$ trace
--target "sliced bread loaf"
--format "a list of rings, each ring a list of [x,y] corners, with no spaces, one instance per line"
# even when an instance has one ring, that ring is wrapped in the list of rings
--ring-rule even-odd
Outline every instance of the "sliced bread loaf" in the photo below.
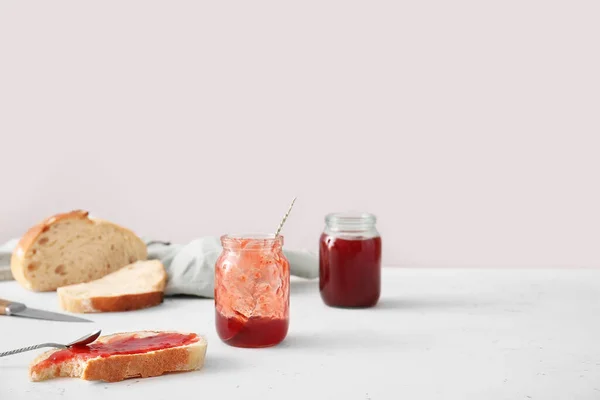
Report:
[[[11,269],[14,278],[25,288],[36,291],[51,291],[61,286],[90,281],[100,278],[129,264],[147,258],[147,250],[144,242],[130,230],[109,222],[88,217],[88,213],[84,211],[74,211],[54,216],[31,228],[21,239],[11,257]]]
[[[89,345],[77,348],[50,350],[37,357],[31,364],[29,370],[29,376],[32,381],[41,381],[61,377],[76,377],[86,380],[100,380],[110,382],[115,382],[130,378],[158,376],[168,372],[197,370],[203,366],[207,347],[207,341],[194,333],[139,331],[141,332],[121,333],[101,337]]]
[[[156,260],[137,261],[97,280],[89,282],[61,287],[57,289],[60,306],[67,311],[78,313],[109,312],[134,310],[154,306],[162,302],[167,279],[167,274],[161,262]]]

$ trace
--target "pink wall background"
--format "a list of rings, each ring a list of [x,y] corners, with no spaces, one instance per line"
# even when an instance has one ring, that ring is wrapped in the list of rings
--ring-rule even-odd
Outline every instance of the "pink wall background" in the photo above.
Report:
[[[600,26],[598,1],[427,1],[411,2],[381,1],[223,2],[123,0],[91,3],[74,1],[0,3],[0,242],[20,235],[32,224],[57,212],[80,207],[156,238],[178,241],[229,232],[274,230],[293,195],[300,197],[284,231],[288,246],[314,248],[327,211],[354,209],[377,213],[384,242],[384,263],[396,266],[464,266],[475,267],[600,266]]]

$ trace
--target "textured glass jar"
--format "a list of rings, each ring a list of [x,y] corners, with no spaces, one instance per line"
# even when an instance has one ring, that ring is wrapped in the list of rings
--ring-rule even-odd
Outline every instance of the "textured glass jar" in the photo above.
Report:
[[[371,307],[377,304],[380,296],[381,286],[381,238],[375,226],[376,219],[374,215],[366,213],[336,213],[327,215],[325,219],[326,225],[320,239],[319,264],[319,286],[322,299],[327,305],[335,307]]]
[[[215,265],[215,298],[216,326],[219,337],[227,344],[238,347],[266,347],[275,345],[281,342],[287,334],[289,321],[289,292],[290,278],[289,263],[282,251],[283,237],[271,235],[226,235],[221,237],[223,250]]]

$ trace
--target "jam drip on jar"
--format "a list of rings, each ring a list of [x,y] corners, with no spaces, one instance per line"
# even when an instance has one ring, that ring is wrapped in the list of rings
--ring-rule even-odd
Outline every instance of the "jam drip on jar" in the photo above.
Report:
[[[136,354],[182,346],[197,342],[200,338],[195,333],[187,334],[164,332],[160,332],[154,335],[145,337],[139,337],[134,334],[125,336],[119,335],[104,342],[96,342],[83,346],[75,346],[54,352],[46,359],[36,365],[34,369],[41,370],[55,364],[59,364],[76,358],[84,360],[99,357],[107,357],[115,355],[119,355]]]

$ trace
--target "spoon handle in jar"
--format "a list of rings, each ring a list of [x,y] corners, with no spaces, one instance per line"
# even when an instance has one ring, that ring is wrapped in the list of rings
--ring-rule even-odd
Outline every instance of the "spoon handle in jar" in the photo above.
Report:
[[[290,213],[294,204],[296,200],[296,197],[295,197],[289,207],[287,211],[279,225],[275,234],[275,237],[279,236],[279,234]]]

